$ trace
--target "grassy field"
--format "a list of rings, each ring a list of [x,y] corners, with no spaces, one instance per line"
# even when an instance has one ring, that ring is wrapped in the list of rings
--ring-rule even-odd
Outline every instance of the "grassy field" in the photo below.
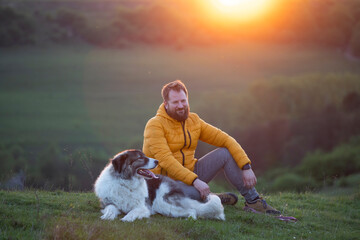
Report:
[[[273,76],[292,76],[316,73],[360,73],[359,63],[350,61],[340,52],[310,47],[284,45],[247,43],[227,46],[190,47],[180,50],[163,47],[150,47],[140,46],[124,49],[102,49],[80,46],[3,49],[0,56],[0,143],[13,143],[41,145],[50,141],[67,146],[101,144],[113,154],[115,149],[141,146],[143,129],[147,120],[154,115],[161,101],[160,90],[162,85],[171,80],[182,79],[190,88],[190,101],[192,110],[198,112],[205,120],[213,118],[201,115],[203,109],[209,108],[209,96],[221,96],[226,97],[241,94],[252,81]],[[219,105],[214,100],[211,106],[218,116],[224,110],[223,102]],[[226,129],[220,118],[215,124]],[[233,103],[227,102],[227,106],[231,107]]]
[[[228,126],[224,120],[224,112],[234,107],[234,103],[227,100],[244,92],[253,81],[260,79],[269,79],[274,76],[297,76],[309,74],[327,74],[360,73],[359,62],[350,61],[339,51],[303,46],[247,43],[228,46],[189,47],[181,50],[172,48],[139,46],[125,49],[102,49],[83,46],[79,47],[73,46],[33,48],[1,49],[0,62],[0,144],[20,144],[37,159],[37,152],[33,149],[43,149],[50,143],[57,143],[65,149],[82,146],[101,147],[107,150],[110,156],[126,148],[141,148],[143,131],[146,121],[154,115],[161,101],[160,90],[164,83],[181,78],[189,87],[191,108],[206,120],[226,130]],[[118,220],[111,224],[99,220],[99,204],[93,193],[71,193],[60,191],[51,192],[28,190],[21,192],[0,191],[1,232],[0,238],[23,239],[140,239],[349,239],[359,239],[360,200],[359,189],[345,189],[330,192],[298,194],[290,193],[279,193],[266,196],[269,201],[286,215],[296,216],[299,220],[296,224],[286,223],[270,217],[242,212],[242,203],[234,207],[225,207],[227,222],[198,220],[170,219],[160,216],[132,223],[123,223]],[[202,114],[205,109],[211,109],[212,115]],[[223,189],[212,186],[214,192]]]
[[[0,225],[1,229],[0,234],[0,239],[205,239],[327,239],[359,239],[360,231],[360,190],[351,189],[333,190],[321,193],[305,193],[301,194],[289,193],[281,193],[265,196],[268,202],[275,206],[285,214],[296,217],[299,221],[295,223],[286,223],[269,216],[255,214],[242,211],[242,200],[235,206],[225,206],[226,222],[210,220],[172,219],[158,215],[153,216],[149,219],[139,220],[132,223],[124,223],[119,220],[121,216],[112,223],[100,220],[100,209],[98,201],[93,193],[87,192],[68,192],[58,191],[50,192],[35,190],[17,191],[9,192],[0,190],[0,208],[1,216]]]

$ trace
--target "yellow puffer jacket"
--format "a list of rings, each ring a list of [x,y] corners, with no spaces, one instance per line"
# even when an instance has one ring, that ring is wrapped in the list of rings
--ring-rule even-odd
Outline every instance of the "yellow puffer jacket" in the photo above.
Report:
[[[198,177],[193,171],[197,159],[194,158],[195,151],[199,139],[214,146],[227,148],[237,163],[237,165],[241,168],[250,161],[246,154],[239,144],[234,139],[224,132],[203,121],[196,113],[189,113],[188,119],[184,122],[180,122],[170,117],[167,113],[163,104],[161,104],[155,117],[151,118],[146,125],[144,133],[144,137],[143,150],[144,154],[159,161],[159,166],[152,171],[157,174],[167,175],[175,180],[179,180],[189,185]]]

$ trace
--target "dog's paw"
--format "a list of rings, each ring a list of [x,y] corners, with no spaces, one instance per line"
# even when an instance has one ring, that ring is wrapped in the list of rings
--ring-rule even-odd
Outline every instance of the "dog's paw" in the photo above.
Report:
[[[117,216],[118,214],[114,212],[105,212],[100,218],[103,220],[114,220]]]
[[[196,211],[192,211],[194,212],[190,212],[187,219],[197,220],[197,218]]]
[[[104,209],[100,211],[104,214],[101,217],[102,220],[114,220],[117,216],[119,214],[119,210],[114,206],[113,205],[109,205]]]
[[[216,217],[218,218],[216,219],[220,220],[225,221],[225,215],[226,214],[222,213]]]
[[[190,216],[185,220],[197,221],[197,217],[195,216]]]
[[[121,219],[121,221],[126,222],[132,222],[137,219],[149,218],[150,216],[150,212],[148,208],[144,206],[139,206],[141,207],[135,208],[132,210],[125,216]]]
[[[138,218],[134,216],[132,216],[128,214],[129,215],[127,215],[121,219],[121,221],[126,222],[132,222]]]
[[[116,215],[110,215],[112,214],[108,215],[110,214],[105,214],[100,217],[102,220],[114,220],[116,217]]]
[[[149,218],[150,216],[150,212],[144,212],[141,214],[134,214],[134,212],[131,212],[129,213],[121,219],[121,221],[126,222],[132,222],[138,219]]]

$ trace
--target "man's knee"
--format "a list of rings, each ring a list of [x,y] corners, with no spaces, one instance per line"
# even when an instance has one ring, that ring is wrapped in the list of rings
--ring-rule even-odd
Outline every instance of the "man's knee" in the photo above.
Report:
[[[231,154],[227,148],[218,148],[219,153],[220,157],[226,160],[227,161],[234,161],[234,160]]]
[[[226,148],[218,148],[219,154],[221,154],[223,156],[229,158],[227,157],[231,157],[232,159],[232,157],[228,149]]]

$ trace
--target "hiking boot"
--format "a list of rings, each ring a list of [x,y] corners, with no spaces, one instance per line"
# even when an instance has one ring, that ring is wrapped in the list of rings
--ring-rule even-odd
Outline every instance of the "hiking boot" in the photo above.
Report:
[[[237,203],[238,199],[237,195],[233,193],[229,192],[225,193],[216,193],[217,196],[221,199],[221,203],[224,205],[235,205]]]
[[[268,205],[264,199],[260,198],[258,199],[257,199],[255,203],[249,203],[245,202],[245,205],[244,210],[247,211],[257,213],[264,213],[274,215],[279,215],[282,213],[269,205]]]

